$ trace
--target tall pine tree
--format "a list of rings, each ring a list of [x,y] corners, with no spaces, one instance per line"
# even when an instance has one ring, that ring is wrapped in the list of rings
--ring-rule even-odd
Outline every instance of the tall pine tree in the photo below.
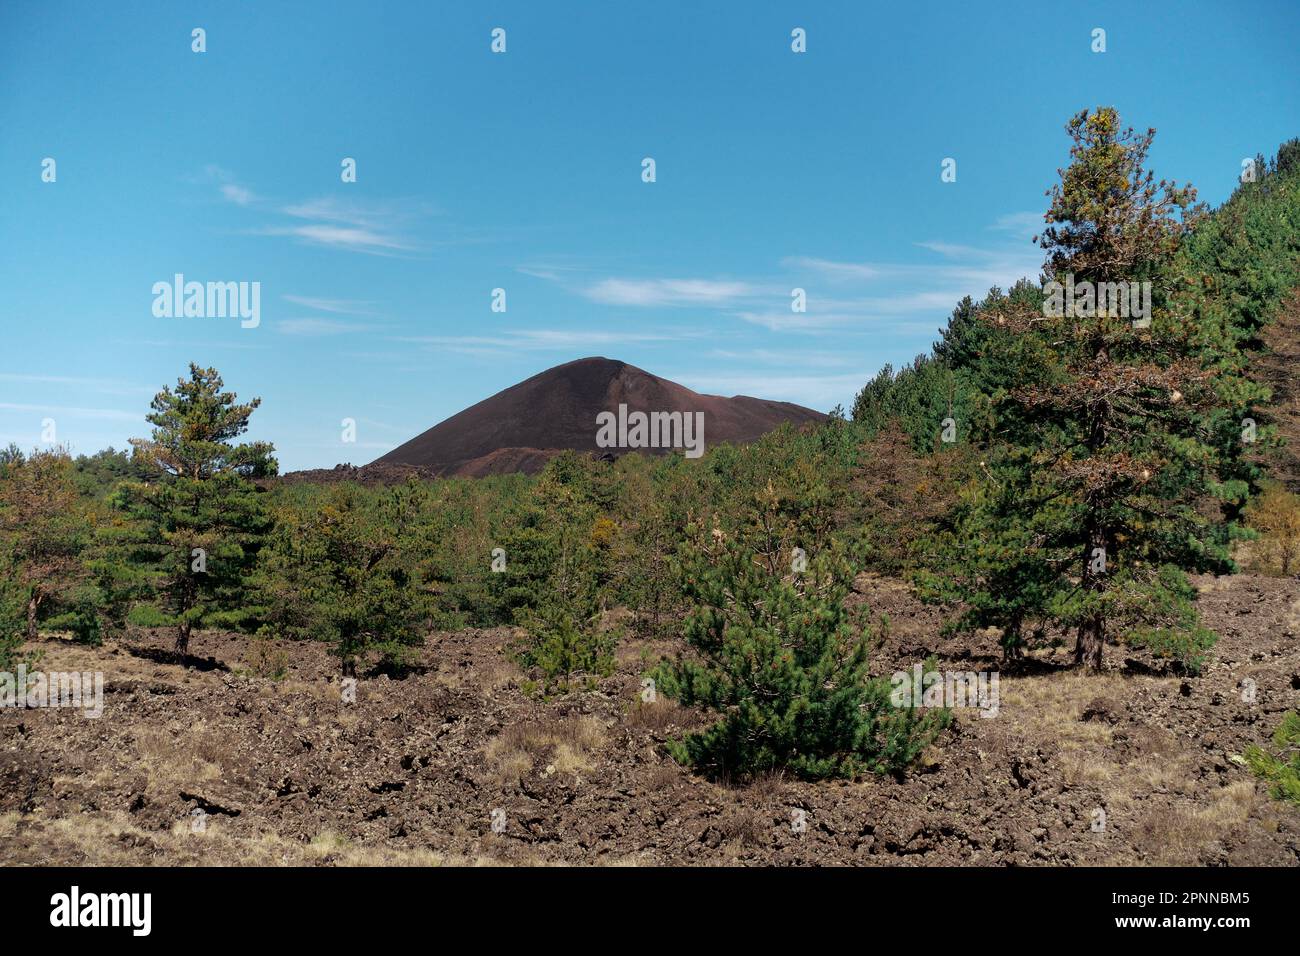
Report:
[[[1038,242],[1046,250],[1044,304],[1010,300],[983,315],[986,321],[1013,334],[989,340],[1008,351],[1001,361],[1034,371],[1032,379],[995,396],[996,445],[988,454],[985,523],[1000,541],[1026,543],[1017,560],[1030,556],[1041,566],[1030,575],[1047,617],[1076,631],[1076,663],[1100,669],[1108,636],[1142,640],[1192,660],[1203,650],[1208,634],[1197,624],[1183,570],[1227,567],[1226,530],[1201,507],[1208,497],[1225,492],[1218,474],[1223,459],[1208,423],[1221,408],[1189,310],[1172,294],[1178,285],[1170,267],[1180,241],[1200,215],[1193,189],[1154,178],[1144,165],[1154,132],[1123,129],[1114,108],[1080,112],[1068,123],[1072,161],[1052,190],[1046,230]],[[983,576],[984,590],[1005,584],[997,574]],[[1007,609],[1013,616],[1041,610],[1019,606]],[[1149,309],[1143,309],[1143,283],[1149,283]]]
[[[131,518],[116,543],[126,551],[121,562],[146,569],[147,594],[158,599],[163,621],[176,627],[175,654],[184,661],[195,627],[242,624],[247,618],[245,580],[269,523],[250,478],[274,474],[277,468],[271,444],[260,442],[234,444],[234,440],[246,432],[252,412],[260,405],[260,398],[240,405],[234,393],[225,391],[218,371],[191,363],[189,377],[155,395],[147,420],[154,426],[150,439],[131,439],[140,460],[153,471],[149,479],[124,486],[122,501]]]

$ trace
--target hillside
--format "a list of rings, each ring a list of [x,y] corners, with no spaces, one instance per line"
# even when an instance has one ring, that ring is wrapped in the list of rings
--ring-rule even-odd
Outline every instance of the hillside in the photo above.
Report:
[[[629,411],[703,413],[705,448],[722,443],[750,443],[785,422],[799,424],[824,420],[826,415],[798,405],[744,396],[724,397],[701,394],[623,362],[593,356],[553,367],[467,408],[377,459],[371,466],[408,466],[439,476],[478,476],[518,472],[537,473],[556,452],[567,449],[605,453],[597,444],[597,415],[626,405]],[[608,449],[615,457],[622,451]]]

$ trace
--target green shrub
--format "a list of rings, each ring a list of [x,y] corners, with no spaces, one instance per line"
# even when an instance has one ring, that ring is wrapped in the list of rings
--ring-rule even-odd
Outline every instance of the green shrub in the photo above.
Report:
[[[494,590],[503,607],[510,609],[512,621],[527,633],[513,648],[521,666],[540,669],[546,692],[567,690],[571,674],[606,675],[612,672],[617,633],[603,629],[600,620],[607,601],[611,575],[610,544],[618,528],[603,512],[609,503],[610,486],[604,465],[568,452],[552,460],[529,492],[512,530],[502,538],[506,571],[494,575]]]
[[[853,777],[865,772],[899,772],[913,762],[951,718],[947,711],[892,706],[890,680],[867,676],[869,636],[852,618],[844,603],[854,571],[838,549],[813,556],[803,571],[792,570],[787,546],[769,537],[771,510],[763,508],[750,533],[694,530],[695,550],[683,566],[683,592],[694,606],[685,623],[685,638],[694,654],[664,662],[652,673],[661,691],[685,705],[699,705],[722,716],[715,724],[669,745],[673,757],[714,777],[743,779],[781,768],[806,778]]]
[[[1257,746],[1247,748],[1245,758],[1251,770],[1269,783],[1269,792],[1274,798],[1286,800],[1300,806],[1300,714],[1293,711],[1285,714],[1273,737],[1278,753],[1271,753]]]
[[[617,632],[602,629],[597,616],[586,616],[573,610],[562,600],[547,600],[520,613],[520,624],[526,629],[527,637],[517,645],[517,658],[524,667],[536,667],[542,672],[547,691],[567,689],[569,676],[579,673],[596,676],[607,676],[613,672],[614,662],[613,653],[618,641]]]
[[[311,513],[286,512],[260,557],[256,584],[264,622],[258,633],[265,637],[323,640],[330,644],[345,676],[355,675],[360,660],[377,657],[380,668],[400,672],[411,666],[427,632],[434,601],[421,575],[415,522],[425,505],[426,488],[413,480],[371,496],[351,483],[331,486]]]
[[[250,672],[256,676],[277,681],[283,680],[288,674],[289,659],[286,651],[273,640],[265,637],[258,637],[253,640],[248,655],[247,662]]]
[[[1182,570],[1168,565],[1159,569],[1152,581],[1133,581],[1129,576],[1121,574],[1111,595],[1113,615],[1119,622],[1128,624],[1122,639],[1128,644],[1146,649],[1158,657],[1173,659],[1191,674],[1199,674],[1217,640],[1217,635],[1201,624],[1196,604],[1197,592]]]
[[[22,652],[25,641],[25,602],[15,583],[6,578],[0,578],[0,671],[11,672],[15,670],[18,664],[26,661],[26,655]]]

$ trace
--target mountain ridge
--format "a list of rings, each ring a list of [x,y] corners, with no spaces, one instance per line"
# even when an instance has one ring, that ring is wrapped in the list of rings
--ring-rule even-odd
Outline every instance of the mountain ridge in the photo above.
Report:
[[[788,420],[795,425],[825,420],[826,414],[795,404],[743,395],[727,397],[699,393],[620,360],[597,356],[578,359],[544,370],[456,413],[371,462],[366,468],[409,468],[439,476],[474,476],[539,471],[550,458],[568,449],[616,456],[631,451],[666,453],[669,449],[640,447],[602,448],[597,445],[597,415],[602,412],[617,413],[620,403],[632,411],[703,414],[705,448],[722,442],[749,443]]]

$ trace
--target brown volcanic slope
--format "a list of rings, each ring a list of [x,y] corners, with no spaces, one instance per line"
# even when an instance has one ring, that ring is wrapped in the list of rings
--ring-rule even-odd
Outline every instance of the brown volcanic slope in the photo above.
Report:
[[[372,465],[413,466],[442,475],[481,475],[539,471],[550,457],[564,449],[596,452],[596,415],[604,410],[616,413],[620,402],[630,411],[703,412],[705,448],[724,442],[747,443],[787,421],[797,424],[824,420],[824,414],[798,405],[743,396],[728,398],[700,394],[620,361],[594,357],[577,360],[544,371],[458,413],[376,460]]]

